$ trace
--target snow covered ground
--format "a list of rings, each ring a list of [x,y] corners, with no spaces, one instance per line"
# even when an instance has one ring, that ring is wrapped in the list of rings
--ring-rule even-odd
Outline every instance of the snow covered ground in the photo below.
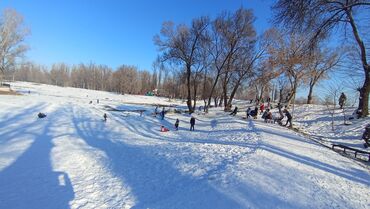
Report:
[[[348,120],[349,117],[353,117],[352,114],[356,109],[352,107],[345,108],[345,111],[337,107],[334,111],[333,119],[331,115],[332,110],[325,106],[319,105],[301,105],[296,108],[295,115],[295,126],[312,136],[322,139],[323,142],[329,145],[334,143],[335,144],[341,144],[365,151],[370,151],[369,149],[365,149],[363,145],[362,135],[364,131],[367,124],[370,124],[370,118]],[[334,119],[334,131],[332,128],[332,122]],[[344,123],[344,117],[346,117],[346,126]]]
[[[188,131],[190,115],[169,113],[163,121],[151,115],[155,107],[150,104],[175,105],[184,105],[180,102],[162,98],[131,95],[120,95],[104,92],[18,82],[12,84],[16,90],[24,94],[15,96],[4,95],[0,97],[0,208],[183,208],[362,208],[370,208],[370,173],[369,166],[344,157],[321,146],[287,129],[271,124],[266,124],[258,120],[243,120],[240,116],[232,117],[218,109],[213,109],[208,115],[196,114],[195,132]],[[105,106],[116,107],[122,110],[147,110],[142,117],[138,112],[107,111]],[[180,131],[174,131],[173,124],[177,117],[180,121]],[[46,112],[47,118],[37,119],[37,112]],[[158,132],[162,124],[171,130],[164,133]],[[103,122],[103,113],[108,113],[108,122]]]

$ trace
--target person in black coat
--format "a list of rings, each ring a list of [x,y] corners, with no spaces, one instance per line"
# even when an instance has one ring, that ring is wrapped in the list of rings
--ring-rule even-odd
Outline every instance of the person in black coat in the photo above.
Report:
[[[179,124],[179,119],[176,119],[175,125],[175,129],[178,130]]]
[[[165,109],[164,106],[161,112],[161,120],[164,120],[165,114]]]
[[[286,109],[284,109],[283,113],[285,113],[285,115],[287,118],[286,124],[283,126],[287,126],[288,122],[290,124],[289,127],[292,127],[292,116],[288,110]]]
[[[190,131],[194,131],[195,120],[196,119],[192,116],[190,120]]]
[[[229,114],[235,116],[237,114],[238,108],[236,105],[235,108],[232,113]]]
[[[105,112],[103,116],[105,123],[107,120],[107,114]]]

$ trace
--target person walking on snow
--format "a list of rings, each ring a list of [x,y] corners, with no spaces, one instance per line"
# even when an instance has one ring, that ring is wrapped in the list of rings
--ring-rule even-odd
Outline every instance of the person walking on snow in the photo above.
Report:
[[[161,120],[164,120],[165,113],[165,109],[164,106],[161,112]]]
[[[179,119],[176,119],[175,125],[175,129],[178,130],[179,124]]]
[[[339,99],[339,104],[341,109],[343,109],[344,104],[345,106],[346,98],[346,94],[345,96],[344,92],[342,92]]]
[[[190,120],[190,131],[194,131],[195,120],[196,119],[192,116]]]
[[[288,110],[286,109],[284,109],[283,114],[284,112],[287,118],[286,124],[283,126],[287,126],[288,122],[290,125],[287,127],[290,127],[291,129],[292,125],[292,116]]]
[[[108,121],[107,120],[107,114],[105,112],[103,116],[104,118],[104,122]]]

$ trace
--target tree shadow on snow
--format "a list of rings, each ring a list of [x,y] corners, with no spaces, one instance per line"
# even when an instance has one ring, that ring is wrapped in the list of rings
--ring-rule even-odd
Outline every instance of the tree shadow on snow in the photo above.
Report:
[[[53,138],[50,134],[53,118],[46,118],[41,121],[37,120],[27,126],[18,128],[17,131],[19,135],[29,132],[29,133],[33,133],[27,129],[32,128],[40,123],[44,123],[44,128],[41,133],[33,136],[34,141],[27,150],[23,153],[10,165],[0,172],[0,208],[10,208],[14,209],[33,208],[57,208],[66,209],[70,208],[69,203],[74,197],[74,192],[69,178],[67,174],[63,172],[53,171],[50,153],[53,146],[51,141]],[[30,117],[34,117],[34,113],[33,108],[24,111],[24,116]],[[20,119],[23,115],[19,115],[14,117]]]
[[[96,120],[92,120],[83,114],[74,115],[73,122],[79,136],[89,145],[105,152],[108,157],[111,164],[111,169],[114,173],[122,178],[123,184],[127,184],[131,189],[132,194],[136,200],[134,208],[244,208],[235,201],[222,192],[217,190],[206,181],[191,176],[185,175],[176,170],[168,159],[156,154],[156,146],[137,146],[127,144],[121,141],[117,142],[112,140],[122,138],[121,134],[111,130],[107,130],[104,123]]]

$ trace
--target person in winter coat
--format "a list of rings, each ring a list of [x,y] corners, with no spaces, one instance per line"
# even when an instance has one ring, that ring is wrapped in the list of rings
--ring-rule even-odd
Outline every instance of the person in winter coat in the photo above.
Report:
[[[229,114],[235,116],[237,114],[238,108],[236,105],[235,108],[232,113]]]
[[[250,117],[250,113],[251,109],[249,106],[246,111],[246,115],[247,119]]]
[[[365,142],[364,146],[366,147],[364,148],[368,148],[370,145],[369,138],[370,140],[370,124],[368,124],[365,128],[365,130],[363,134],[362,138]]]
[[[160,114],[161,116],[161,120],[164,120],[165,113],[165,109],[164,106]]]
[[[265,117],[262,117],[266,123],[271,121],[272,119],[272,114],[268,108],[264,113],[263,116]]]
[[[168,132],[169,130],[169,129],[163,126],[161,126],[160,131],[161,132]]]
[[[343,93],[345,92],[342,92],[339,98],[339,104],[341,109],[343,109],[344,104],[345,106],[346,99],[347,99],[345,94]]]
[[[46,116],[46,114],[39,112],[38,115],[39,118],[45,118]]]
[[[263,102],[260,106],[260,110],[261,114],[265,111],[264,110],[265,107]]]
[[[288,110],[286,109],[284,109],[283,113],[285,113],[285,115],[287,118],[286,124],[283,126],[287,126],[288,122],[290,124],[289,127],[292,127],[292,116]]]
[[[190,131],[194,131],[195,120],[196,119],[192,116],[190,120]]]
[[[107,115],[108,114],[104,113],[103,118],[104,118],[104,122],[108,121],[107,120]]]
[[[179,119],[176,119],[175,126],[175,130],[178,130],[179,124]]]
[[[250,111],[250,116],[252,116],[255,120],[257,118],[258,112],[258,107],[255,107],[255,109]]]

